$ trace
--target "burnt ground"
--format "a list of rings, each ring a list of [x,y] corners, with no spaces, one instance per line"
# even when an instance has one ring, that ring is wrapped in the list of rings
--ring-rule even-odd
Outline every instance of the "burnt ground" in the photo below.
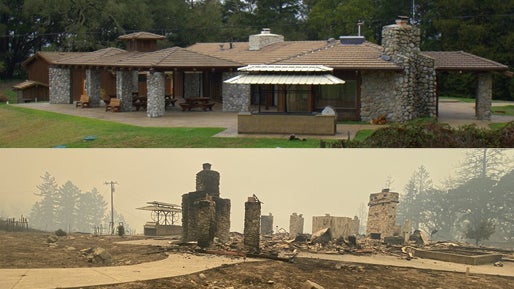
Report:
[[[123,289],[179,288],[187,289],[192,288],[231,289],[256,288],[290,289],[303,288],[308,279],[328,289],[337,288],[445,288],[514,288],[514,278],[506,277],[448,272],[388,266],[346,263],[315,259],[305,259],[299,258],[293,263],[270,260],[229,265],[194,274],[176,277],[104,286],[95,286],[86,288]],[[101,265],[89,263],[79,250],[94,247],[106,248],[113,257],[113,266],[153,261],[165,258],[166,254],[161,248],[153,246],[115,244],[121,240],[139,239],[143,237],[129,237],[125,238],[106,236],[97,237],[78,233],[68,237],[61,237],[57,242],[57,246],[49,246],[47,242],[48,233],[10,233],[0,232],[0,268],[40,268],[101,266]]]

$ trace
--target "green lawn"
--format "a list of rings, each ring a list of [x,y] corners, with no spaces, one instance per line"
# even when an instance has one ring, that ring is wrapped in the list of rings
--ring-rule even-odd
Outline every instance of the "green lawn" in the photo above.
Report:
[[[514,105],[507,105],[505,106],[493,106],[491,109],[493,114],[504,115],[514,116]]]
[[[94,119],[79,117],[0,104],[0,147],[9,148],[48,148],[60,146],[71,148],[111,148],[115,147],[134,148],[250,148],[318,148],[320,139],[308,139],[304,141],[289,141],[289,139],[251,138],[220,138],[212,136],[224,130],[221,128],[171,128],[141,127]],[[94,140],[83,140],[89,136],[94,136]]]

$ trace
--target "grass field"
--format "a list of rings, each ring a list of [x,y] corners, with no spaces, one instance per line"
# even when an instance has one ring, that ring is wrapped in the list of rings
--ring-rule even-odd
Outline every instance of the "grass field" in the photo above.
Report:
[[[319,139],[308,139],[304,141],[292,141],[288,139],[268,138],[224,138],[212,137],[225,129],[221,128],[171,128],[141,127],[106,121],[23,108],[0,104],[0,147],[9,148],[48,148],[57,147],[80,148],[144,148],[275,148],[279,147],[288,148],[314,148],[319,147]],[[83,140],[91,136],[92,140]]]

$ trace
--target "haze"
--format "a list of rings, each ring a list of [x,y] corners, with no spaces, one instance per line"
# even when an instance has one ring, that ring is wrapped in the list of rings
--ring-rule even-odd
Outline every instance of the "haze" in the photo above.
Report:
[[[273,213],[275,226],[289,230],[289,215],[294,212],[304,215],[305,223],[304,232],[311,232],[311,217],[327,214],[352,217],[358,215],[361,204],[367,204],[370,193],[378,192],[389,184],[392,191],[403,193],[403,188],[416,169],[422,165],[426,167],[435,185],[452,175],[465,156],[465,150],[445,149],[315,149],[311,150],[301,149],[1,149],[0,154],[0,217],[17,217],[21,215],[28,216],[32,206],[39,198],[34,195],[44,173],[49,172],[60,186],[69,180],[83,191],[88,191],[95,187],[100,191],[110,206],[110,187],[104,184],[107,180],[118,182],[114,196],[114,208],[124,216],[131,228],[142,234],[144,222],[150,221],[150,212],[135,210],[149,201],[169,202],[180,205],[182,194],[195,190],[195,178],[205,162],[212,163],[212,169],[220,173],[220,197],[232,199],[231,231],[243,232],[244,202],[254,193],[263,202],[261,214]],[[514,150],[507,150],[506,155],[512,156]]]

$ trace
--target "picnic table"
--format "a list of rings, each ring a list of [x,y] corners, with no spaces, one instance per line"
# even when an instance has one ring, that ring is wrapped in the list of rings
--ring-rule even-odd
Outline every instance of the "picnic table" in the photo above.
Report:
[[[181,106],[183,112],[187,109],[189,112],[193,108],[201,108],[205,111],[207,110],[211,110],[212,112],[212,107],[216,104],[213,102],[211,102],[211,99],[207,97],[197,97],[193,98],[186,98],[185,97],[184,102],[178,104]]]
[[[135,106],[137,111],[139,111],[141,107],[142,108],[146,110],[147,106],[147,97],[145,96],[135,96],[132,101],[134,106]]]

